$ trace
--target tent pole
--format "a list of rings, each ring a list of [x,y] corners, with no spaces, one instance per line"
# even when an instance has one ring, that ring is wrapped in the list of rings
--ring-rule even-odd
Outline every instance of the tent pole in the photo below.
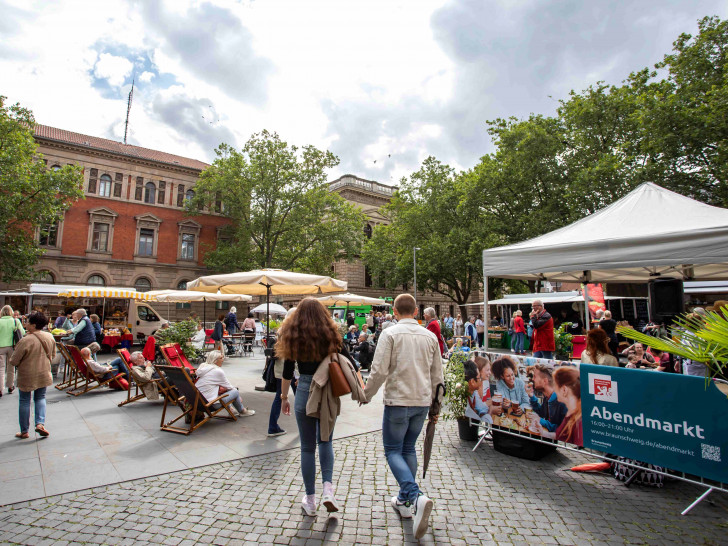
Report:
[[[207,298],[203,297],[203,330],[206,329],[206,299]]]
[[[488,307],[488,278],[484,273],[483,279],[484,301],[484,311],[483,315],[484,319],[485,342],[485,346],[484,350],[488,350],[488,329],[490,326]]]
[[[266,285],[266,348],[270,348],[270,328],[269,324],[270,320],[269,307],[270,301],[269,303],[270,295],[270,285]]]
[[[587,332],[590,330],[591,323],[589,305],[588,284],[586,281],[584,284],[584,291],[585,313],[585,328]]]

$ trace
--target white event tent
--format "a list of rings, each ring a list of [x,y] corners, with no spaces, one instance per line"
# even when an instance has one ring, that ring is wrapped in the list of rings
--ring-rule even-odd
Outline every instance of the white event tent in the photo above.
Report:
[[[487,278],[491,277],[569,282],[646,282],[659,278],[676,278],[684,280],[728,280],[728,209],[711,206],[686,197],[651,183],[644,183],[622,198],[601,210],[565,227],[532,239],[515,244],[483,251],[483,270],[486,298],[484,302],[487,321]]]

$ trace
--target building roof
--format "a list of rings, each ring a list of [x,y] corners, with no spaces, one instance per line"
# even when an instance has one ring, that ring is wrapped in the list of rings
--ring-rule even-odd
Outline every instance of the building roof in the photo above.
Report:
[[[346,188],[351,188],[391,197],[394,192],[397,188],[393,186],[390,186],[374,181],[363,179],[357,176],[349,174],[346,174],[335,180],[328,183],[331,191],[334,191]]]
[[[41,139],[53,141],[105,151],[125,156],[173,165],[202,171],[210,165],[201,161],[164,152],[127,144],[115,141],[73,132],[44,125],[36,124],[35,129],[35,136]]]

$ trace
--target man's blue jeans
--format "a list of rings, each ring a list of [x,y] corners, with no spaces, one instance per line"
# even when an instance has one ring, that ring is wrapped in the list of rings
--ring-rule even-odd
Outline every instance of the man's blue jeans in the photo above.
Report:
[[[315,462],[316,446],[318,445],[319,460],[321,468],[322,482],[333,482],[334,453],[332,441],[333,437],[333,426],[329,441],[321,441],[319,419],[306,415],[306,405],[308,401],[311,382],[313,376],[302,374],[299,379],[294,404],[294,411],[298,426],[301,446],[301,469],[306,495],[315,495],[315,479],[316,473]]]
[[[536,358],[553,359],[553,351],[537,351],[532,354]]]
[[[19,391],[19,422],[21,433],[29,432],[30,414],[30,409],[31,395],[33,395],[35,410],[35,424],[45,424],[46,404],[46,386],[32,391]]]
[[[421,491],[416,483],[417,465],[417,459],[415,445],[429,411],[429,407],[385,406],[383,418],[383,445],[388,464],[400,487],[398,498],[403,502],[409,501],[414,504]]]
[[[109,362],[107,364],[116,370],[112,372],[112,375],[116,375],[120,373],[123,374],[124,378],[128,381],[130,378],[130,374],[129,370],[126,365],[120,357],[117,358]]]

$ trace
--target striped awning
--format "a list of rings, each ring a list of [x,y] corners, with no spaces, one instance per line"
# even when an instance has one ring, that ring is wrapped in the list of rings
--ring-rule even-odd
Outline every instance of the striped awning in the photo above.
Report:
[[[145,301],[155,301],[154,295],[144,292],[139,292],[133,289],[127,288],[99,287],[86,287],[82,288],[69,289],[58,294],[59,297],[88,298],[110,298],[131,299]]]

